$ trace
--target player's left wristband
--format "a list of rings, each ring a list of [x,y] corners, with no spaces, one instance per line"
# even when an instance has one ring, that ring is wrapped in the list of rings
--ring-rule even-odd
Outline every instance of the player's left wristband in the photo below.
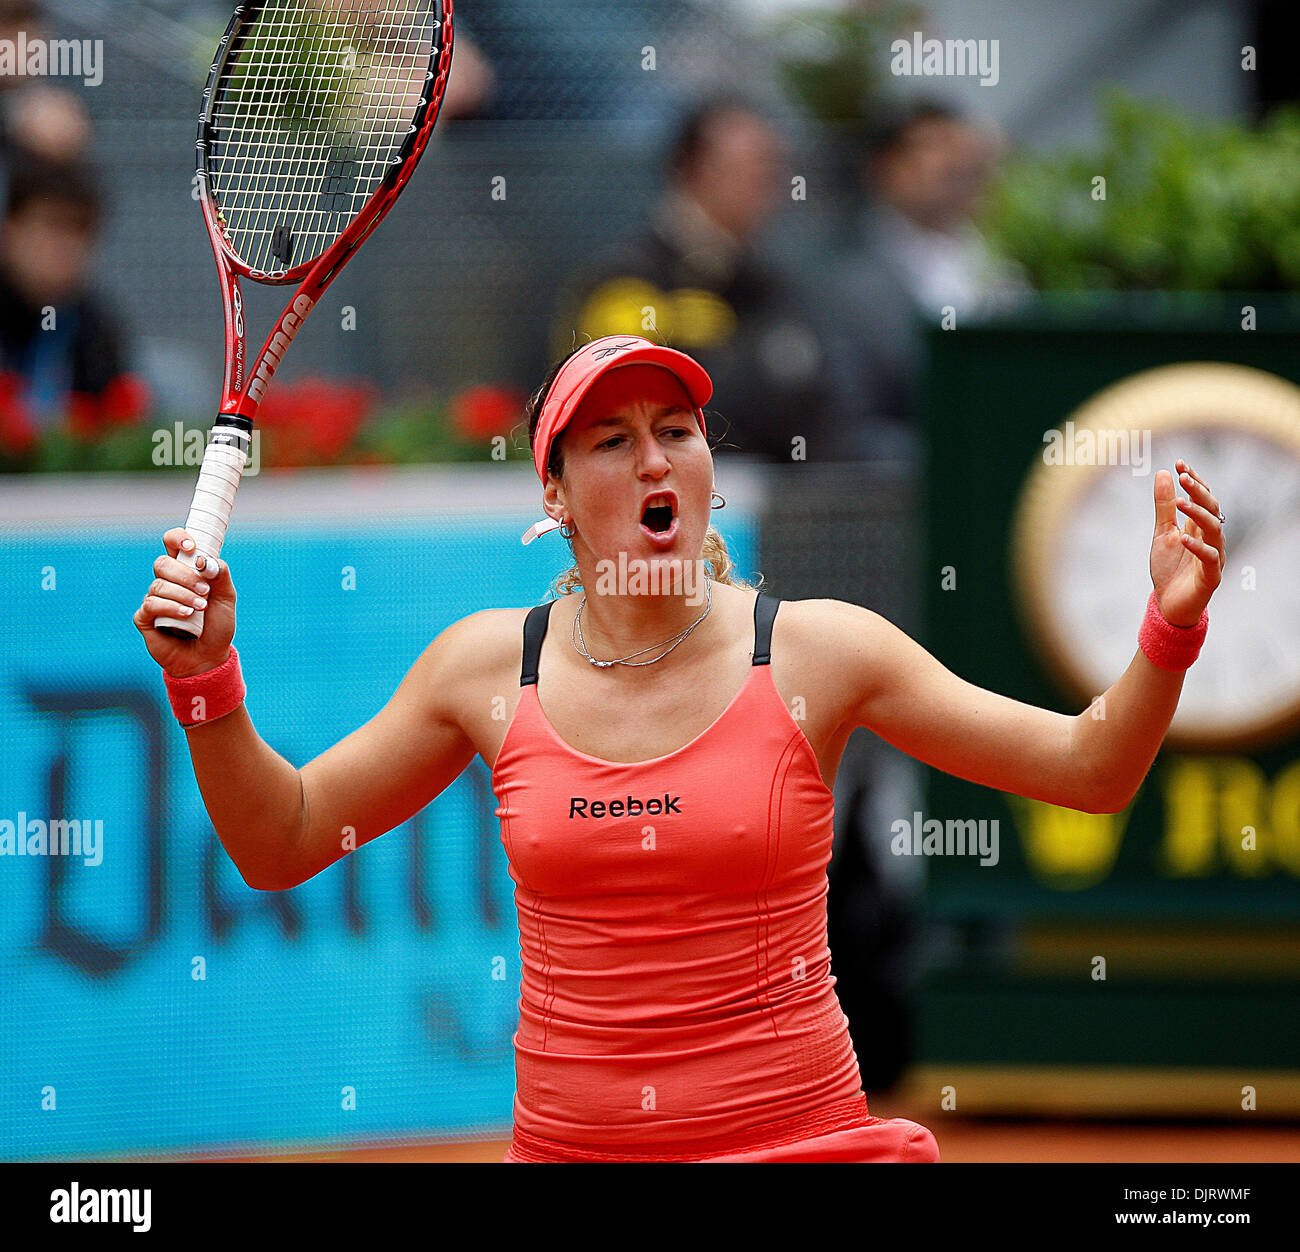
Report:
[[[232,644],[227,659],[221,666],[201,674],[180,678],[173,677],[164,671],[165,684],[173,712],[183,728],[188,729],[211,722],[231,712],[245,700],[246,692],[237,652]]]
[[[1139,632],[1139,645],[1142,651],[1155,666],[1167,671],[1182,671],[1188,669],[1197,659],[1207,633],[1208,625],[1208,612],[1203,610],[1199,621],[1191,627],[1181,627],[1168,622],[1160,611],[1154,589],[1148,601],[1146,613]]]

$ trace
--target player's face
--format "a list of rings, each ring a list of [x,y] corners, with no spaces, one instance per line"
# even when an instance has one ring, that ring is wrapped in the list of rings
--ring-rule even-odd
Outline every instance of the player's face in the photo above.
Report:
[[[575,552],[581,542],[594,560],[617,559],[619,551],[646,561],[699,558],[708,524],[714,473],[712,456],[683,384],[669,371],[653,365],[629,365],[608,372],[590,389],[564,434],[564,477],[556,495],[576,531]],[[666,493],[670,512],[647,511],[646,505],[656,493]]]

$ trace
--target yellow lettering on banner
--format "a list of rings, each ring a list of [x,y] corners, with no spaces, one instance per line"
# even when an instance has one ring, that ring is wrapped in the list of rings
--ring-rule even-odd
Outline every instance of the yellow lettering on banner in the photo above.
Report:
[[[1205,762],[1179,759],[1172,763],[1165,773],[1166,812],[1164,838],[1159,852],[1162,871],[1170,876],[1189,877],[1208,874],[1213,866],[1215,837],[1212,810],[1213,779]]]
[[[1116,814],[1093,814],[1008,794],[1006,798],[1012,811],[1030,872],[1047,886],[1063,890],[1077,890],[1092,886],[1108,877],[1112,870],[1128,821],[1129,810]]]
[[[1243,847],[1241,836],[1242,825],[1255,825],[1266,844],[1275,842],[1269,835],[1266,807],[1269,783],[1261,768],[1247,757],[1224,760],[1228,772],[1218,802],[1217,840],[1227,867],[1235,877],[1258,877],[1269,869],[1267,857]]]
[[[1172,759],[1165,768],[1164,788],[1166,805],[1165,831],[1159,861],[1163,873],[1173,877],[1208,876],[1225,868],[1242,877],[1259,876],[1270,869],[1269,857],[1259,853],[1273,845],[1268,818],[1269,782],[1256,762],[1244,757],[1181,757]],[[1241,831],[1248,824],[1258,831],[1258,851],[1242,846]]]
[[[1282,769],[1273,780],[1272,803],[1270,807],[1271,829],[1271,843],[1274,853],[1273,860],[1277,866],[1293,876],[1300,877],[1300,759]],[[1243,851],[1242,858],[1251,855]]]

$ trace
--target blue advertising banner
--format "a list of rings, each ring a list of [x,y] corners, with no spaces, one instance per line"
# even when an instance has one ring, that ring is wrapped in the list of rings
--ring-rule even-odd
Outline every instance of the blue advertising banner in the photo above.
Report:
[[[520,970],[514,903],[487,769],[480,759],[416,817],[289,892],[249,890],[220,844],[203,808],[183,735],[168,708],[161,676],[130,620],[151,579],[162,526],[118,519],[92,529],[6,523],[0,542],[0,741],[0,833],[15,831],[0,859],[0,1155],[7,1159],[182,1154],[266,1145],[338,1145],[440,1137],[509,1136]],[[378,713],[425,646],[449,623],[482,608],[539,604],[569,555],[558,536],[524,549],[518,536],[539,513],[338,521],[237,512],[225,551],[238,595],[238,636],[250,715],[262,738],[300,767]],[[739,569],[754,570],[757,529],[752,516],[733,508],[723,528]]]

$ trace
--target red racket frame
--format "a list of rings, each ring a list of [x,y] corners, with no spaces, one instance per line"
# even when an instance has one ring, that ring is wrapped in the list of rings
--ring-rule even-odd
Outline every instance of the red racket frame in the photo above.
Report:
[[[225,330],[225,357],[221,401],[185,527],[199,545],[196,553],[180,553],[179,560],[196,568],[198,555],[219,557],[244,464],[251,447],[254,418],[285,353],[323,292],[384,218],[408,182],[429,141],[440,112],[451,65],[454,40],[452,0],[433,0],[434,12],[441,14],[438,43],[426,70],[425,91],[406,138],[379,185],[341,235],[319,257],[281,271],[258,271],[245,264],[230,244],[213,190],[208,163],[211,145],[221,139],[213,130],[212,113],[219,81],[243,29],[254,19],[262,5],[248,2],[237,7],[218,46],[204,93],[197,138],[197,188],[221,284]],[[300,284],[250,365],[247,356],[246,325],[239,278],[271,285]],[[196,637],[202,633],[204,614],[197,610],[191,617],[156,617],[154,628],[177,637]]]
[[[432,84],[403,146],[385,178],[341,236],[316,259],[282,271],[261,271],[250,268],[230,247],[212,191],[207,163],[212,136],[211,115],[217,84],[242,28],[252,21],[261,5],[249,4],[238,6],[218,47],[204,94],[197,141],[197,174],[201,205],[221,281],[226,341],[221,414],[253,419],[261,400],[248,395],[249,383],[261,375],[268,384],[284,352],[300,327],[311,307],[300,313],[296,308],[304,297],[314,306],[330,283],[388,213],[411,176],[433,132],[442,105],[451,64],[454,38],[452,0],[434,0],[442,15],[436,70],[432,58],[425,82]],[[240,277],[270,285],[301,283],[249,369],[245,369],[246,353],[245,323],[238,281]],[[269,372],[261,373],[269,355],[275,360]],[[289,341],[277,346],[275,339],[283,333]]]

